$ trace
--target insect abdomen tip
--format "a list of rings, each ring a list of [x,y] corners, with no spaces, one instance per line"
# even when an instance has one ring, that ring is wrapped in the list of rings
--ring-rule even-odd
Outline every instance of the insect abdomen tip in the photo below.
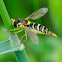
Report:
[[[55,36],[56,37],[57,37],[56,33]]]
[[[57,35],[53,33],[50,35],[57,37]]]

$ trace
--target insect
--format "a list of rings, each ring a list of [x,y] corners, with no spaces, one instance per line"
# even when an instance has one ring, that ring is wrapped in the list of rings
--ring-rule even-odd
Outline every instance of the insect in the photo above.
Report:
[[[37,34],[42,34],[51,35],[57,37],[57,35],[53,33],[48,29],[44,26],[43,26],[40,24],[34,23],[29,21],[29,19],[35,20],[38,19],[46,14],[48,10],[48,8],[40,8],[40,9],[36,11],[26,18],[24,19],[17,18],[15,19],[11,19],[12,23],[13,26],[17,28],[13,29],[14,30],[20,30],[16,32],[14,33],[18,33],[22,31],[23,31],[23,29],[25,30],[25,34],[21,37],[21,41],[25,35],[26,39],[27,39],[27,34],[28,36],[32,41],[34,44],[38,44],[39,42]],[[18,29],[23,28],[21,30]],[[22,41],[23,42],[26,40]]]

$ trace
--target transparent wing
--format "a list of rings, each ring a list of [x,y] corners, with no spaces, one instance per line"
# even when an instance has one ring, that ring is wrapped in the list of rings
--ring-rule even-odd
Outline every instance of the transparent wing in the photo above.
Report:
[[[33,32],[27,27],[26,26],[26,31],[28,36],[34,44],[38,44],[39,42],[37,34]]]
[[[33,19],[34,20],[38,19],[46,14],[48,10],[48,8],[40,8],[40,9],[36,11],[26,18],[28,20],[29,19]]]

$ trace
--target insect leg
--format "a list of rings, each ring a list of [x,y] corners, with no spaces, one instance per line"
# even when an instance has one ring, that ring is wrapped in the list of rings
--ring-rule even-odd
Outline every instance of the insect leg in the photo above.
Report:
[[[20,40],[22,40],[25,35],[25,33],[21,38]]]
[[[25,35],[27,41],[27,34],[25,30]]]
[[[21,28],[17,28],[9,30],[10,31],[19,30]]]
[[[20,40],[22,40],[25,35],[26,39],[24,41],[23,40],[21,44],[25,41],[27,40],[27,34],[25,30],[25,33],[21,38]]]
[[[14,33],[18,33],[24,30],[22,29],[16,32],[11,32]]]
[[[25,30],[25,33],[21,38],[20,40],[22,40],[25,35],[26,39],[26,40],[23,40],[20,45],[19,47],[19,49],[23,42],[25,42],[27,40],[27,34]]]
[[[25,40],[21,42],[19,47],[18,50],[22,44]],[[25,35],[25,33],[21,38],[20,40],[22,40]]]

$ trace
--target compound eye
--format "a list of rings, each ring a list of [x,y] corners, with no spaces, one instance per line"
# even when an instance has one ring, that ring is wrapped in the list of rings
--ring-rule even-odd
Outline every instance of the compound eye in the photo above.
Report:
[[[19,18],[14,19],[17,20],[19,20]]]
[[[15,21],[19,21],[19,18],[16,18]]]

